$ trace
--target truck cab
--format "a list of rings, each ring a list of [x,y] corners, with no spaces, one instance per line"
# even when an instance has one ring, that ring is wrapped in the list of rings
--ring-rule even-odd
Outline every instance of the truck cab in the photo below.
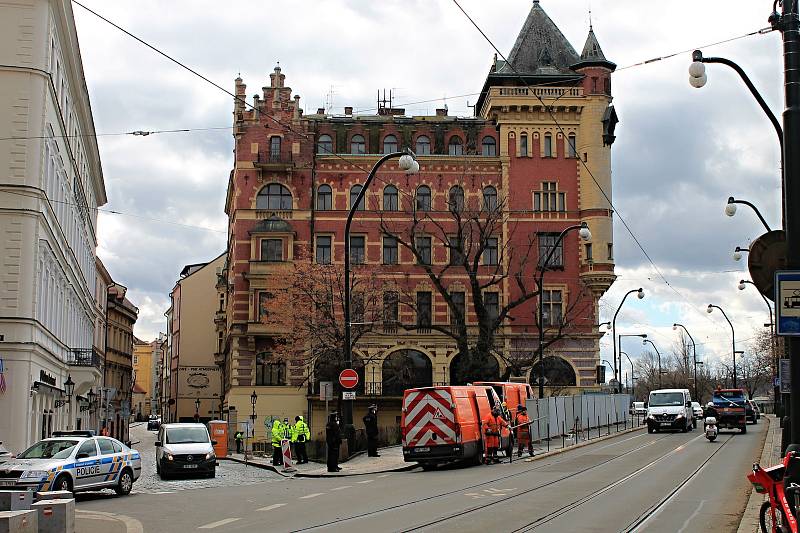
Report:
[[[717,422],[719,428],[741,429],[741,433],[746,433],[747,429],[746,416],[746,397],[743,389],[724,389],[718,388],[712,392],[712,401],[717,413]]]

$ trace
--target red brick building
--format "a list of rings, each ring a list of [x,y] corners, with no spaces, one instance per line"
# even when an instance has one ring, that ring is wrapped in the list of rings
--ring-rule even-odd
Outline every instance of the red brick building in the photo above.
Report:
[[[599,363],[598,300],[615,279],[613,258],[610,153],[616,119],[611,96],[610,76],[616,66],[605,58],[592,29],[579,55],[536,1],[506,62],[494,58],[473,117],[452,117],[442,108],[433,116],[407,116],[403,109],[381,108],[377,114],[355,114],[347,107],[342,114],[305,114],[278,66],[261,93],[248,100],[244,82],[237,77],[234,110],[235,164],[230,177],[226,202],[229,226],[227,262],[218,287],[228,312],[218,322],[220,343],[217,361],[223,369],[227,405],[249,414],[251,390],[258,392],[258,415],[288,416],[309,411],[315,383],[335,376],[316,376],[300,356],[287,362],[269,358],[271,342],[286,333],[284,326],[264,318],[270,305],[270,292],[298,260],[343,264],[344,220],[369,168],[384,154],[408,147],[415,151],[421,168],[418,174],[406,175],[390,160],[368,190],[365,208],[356,215],[350,244],[354,258],[412,297],[411,305],[399,305],[393,316],[354,346],[355,356],[364,362],[359,397],[399,406],[398,372],[405,374],[404,386],[449,383],[457,349],[452,339],[424,325],[451,325],[452,308],[444,301],[415,256],[385,233],[388,221],[399,229],[419,211],[445,229],[452,224],[452,201],[473,205],[498,205],[505,212],[488,251],[481,252],[482,280],[498,271],[509,276],[488,289],[497,294],[484,295],[484,304],[502,307],[521,295],[513,265],[504,263],[511,252],[532,249],[517,271],[535,287],[536,265],[561,230],[586,221],[592,233],[591,242],[580,242],[577,231],[568,233],[544,278],[543,293],[515,307],[496,332],[497,374],[503,374],[509,359],[532,360],[538,346],[537,305],[544,304],[546,337],[558,330],[565,336],[546,350],[545,374],[551,371],[549,392],[596,388],[595,369]],[[475,325],[469,277],[455,268],[441,279],[459,296],[468,328]],[[432,267],[440,271],[451,262],[449,245],[433,236],[427,244],[421,236]],[[393,323],[418,325],[424,313],[422,328],[393,328]],[[529,379],[531,363],[520,374]]]

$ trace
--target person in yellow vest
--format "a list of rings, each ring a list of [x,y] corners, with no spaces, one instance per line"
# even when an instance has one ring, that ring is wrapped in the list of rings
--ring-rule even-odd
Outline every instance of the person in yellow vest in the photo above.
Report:
[[[284,432],[283,423],[278,419],[273,421],[271,434],[272,440],[273,453],[272,466],[282,466],[282,458],[281,441],[284,437]]]
[[[301,464],[308,463],[308,458],[306,450],[306,443],[310,438],[310,431],[302,416],[296,416],[294,425],[292,428],[292,442],[294,443],[295,451],[297,458],[297,464]]]

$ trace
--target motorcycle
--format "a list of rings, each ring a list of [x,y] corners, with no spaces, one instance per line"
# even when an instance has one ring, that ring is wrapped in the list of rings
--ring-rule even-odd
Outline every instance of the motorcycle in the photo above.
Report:
[[[753,466],[753,470],[746,476],[758,494],[769,494],[769,500],[762,503],[759,514],[759,522],[762,533],[798,533],[798,524],[796,516],[796,510],[800,504],[800,485],[786,480],[787,474],[789,480],[795,478],[798,470],[800,470],[800,456],[793,452],[788,452],[782,463],[771,467],[763,468],[756,462]]]
[[[705,436],[711,443],[715,440],[718,434],[717,422],[716,418],[712,416],[707,416],[704,421],[705,429]]]

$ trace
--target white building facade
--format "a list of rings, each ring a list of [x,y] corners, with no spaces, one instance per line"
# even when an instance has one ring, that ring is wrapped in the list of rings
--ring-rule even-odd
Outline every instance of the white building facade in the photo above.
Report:
[[[94,410],[88,401],[90,390],[96,394],[102,385],[102,357],[96,349],[95,325],[99,317],[95,293],[97,272],[95,264],[97,207],[106,203],[105,188],[71,5],[68,0],[20,0],[0,4],[0,336],[0,356],[6,387],[0,387],[0,442],[15,452],[59,429],[95,428]],[[75,384],[73,396],[67,397],[65,386],[68,376]]]

